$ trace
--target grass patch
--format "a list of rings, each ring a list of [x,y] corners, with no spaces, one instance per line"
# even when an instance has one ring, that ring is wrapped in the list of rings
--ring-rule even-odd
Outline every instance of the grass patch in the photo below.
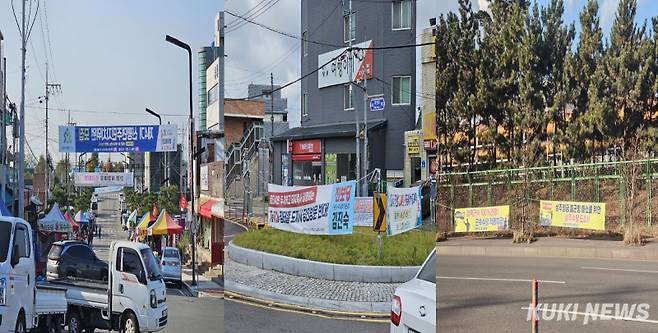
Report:
[[[270,228],[247,232],[236,236],[233,241],[238,246],[271,253],[302,259],[340,264],[369,265],[419,266],[434,247],[436,235],[434,231],[423,231],[415,230],[391,237],[382,234],[382,259],[377,259],[377,234],[367,227],[355,227],[353,235],[337,235],[333,236],[321,235],[308,235],[288,232]]]

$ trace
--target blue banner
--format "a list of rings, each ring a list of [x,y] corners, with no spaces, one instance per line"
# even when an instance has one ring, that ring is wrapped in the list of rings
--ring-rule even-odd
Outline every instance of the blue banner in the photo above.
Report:
[[[104,152],[108,153],[117,152],[152,152],[175,151],[177,144],[177,125],[127,125],[123,126],[59,126],[59,152],[70,153],[81,153],[86,152],[97,153]]]
[[[347,182],[337,183],[332,185],[332,193],[328,211],[328,233],[333,235],[338,234],[352,234],[353,230],[354,216],[354,203],[356,195],[356,181],[349,181]]]

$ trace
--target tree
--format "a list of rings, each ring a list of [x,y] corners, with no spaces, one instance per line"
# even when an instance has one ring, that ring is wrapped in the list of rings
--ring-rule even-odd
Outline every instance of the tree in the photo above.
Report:
[[[74,202],[74,206],[76,211],[80,211],[81,210],[86,211],[89,207],[91,202],[91,198],[93,193],[93,189],[89,187],[85,187],[77,197],[75,197]]]
[[[166,186],[161,188],[160,193],[158,200],[158,205],[161,209],[165,209],[171,214],[179,212],[179,190],[177,186],[172,185]]]
[[[108,160],[103,164],[102,169],[103,172],[112,172],[113,170],[113,165],[110,157],[108,154]]]
[[[92,153],[91,158],[86,162],[85,166],[85,170],[88,172],[94,172],[99,164],[98,153]]]
[[[61,207],[67,207],[68,205],[68,198],[66,190],[63,188],[61,184],[56,184],[53,189],[50,202],[48,203],[50,207],[51,206],[55,203],[56,203]]]

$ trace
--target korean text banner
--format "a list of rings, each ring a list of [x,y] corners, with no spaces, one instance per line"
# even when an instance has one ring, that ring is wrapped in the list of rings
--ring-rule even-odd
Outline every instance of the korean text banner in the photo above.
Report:
[[[59,151],[64,153],[101,152],[152,152],[175,151],[177,144],[177,125],[126,125],[124,126],[59,126]]]
[[[354,207],[355,217],[354,222],[354,226],[364,226],[371,227],[373,224],[373,197],[355,197]]]
[[[420,187],[396,188],[388,185],[387,189],[386,206],[387,235],[392,236],[414,229],[422,225],[421,196]]]
[[[74,182],[75,186],[102,187],[112,186],[131,187],[133,186],[134,177],[132,172],[76,172],[74,175]]]
[[[308,234],[334,235],[341,234],[352,234],[354,219],[354,204],[356,188],[356,181],[349,181],[329,185],[307,186],[295,186],[289,187],[272,184],[268,184],[269,199],[268,216],[269,227],[287,231]]]
[[[476,232],[497,231],[508,230],[509,226],[509,206],[493,206],[489,207],[465,208],[455,209],[454,216],[455,232]]]
[[[542,201],[540,203],[540,217],[539,224],[545,226],[564,227],[597,230],[605,230],[605,203],[577,202],[553,201]]]

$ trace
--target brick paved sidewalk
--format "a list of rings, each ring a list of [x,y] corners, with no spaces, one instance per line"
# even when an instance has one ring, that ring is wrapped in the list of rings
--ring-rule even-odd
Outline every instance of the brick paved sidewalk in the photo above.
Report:
[[[337,281],[295,276],[269,270],[263,270],[255,267],[242,264],[226,259],[226,265],[225,286],[227,290],[258,298],[264,298],[277,302],[330,310],[335,310],[369,312],[385,312],[390,311],[390,305],[395,289],[399,284],[395,283],[372,283]]]

